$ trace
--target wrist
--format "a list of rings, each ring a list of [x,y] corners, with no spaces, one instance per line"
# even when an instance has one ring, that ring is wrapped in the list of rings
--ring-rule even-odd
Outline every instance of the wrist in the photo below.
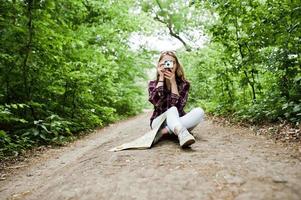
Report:
[[[176,84],[176,81],[174,80],[170,80],[171,85],[172,84]]]

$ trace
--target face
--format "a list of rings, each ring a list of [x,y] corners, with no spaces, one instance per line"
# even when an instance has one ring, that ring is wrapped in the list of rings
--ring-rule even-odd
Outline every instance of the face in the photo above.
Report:
[[[164,62],[168,60],[171,60],[173,63],[173,68],[169,69],[164,69],[167,70],[168,70],[174,73],[175,73],[177,66],[176,67],[176,62],[175,58],[169,55],[164,55],[161,60],[160,63],[160,64],[164,65]]]

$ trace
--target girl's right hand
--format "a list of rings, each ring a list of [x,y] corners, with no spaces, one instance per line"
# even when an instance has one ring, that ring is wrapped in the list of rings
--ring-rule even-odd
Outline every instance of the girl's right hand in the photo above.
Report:
[[[162,62],[158,64],[157,69],[158,72],[161,78],[165,78],[164,77],[165,68],[164,70],[164,65]]]

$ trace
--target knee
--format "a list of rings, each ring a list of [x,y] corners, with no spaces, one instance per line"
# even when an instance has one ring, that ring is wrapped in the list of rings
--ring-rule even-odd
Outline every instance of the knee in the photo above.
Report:
[[[172,106],[167,110],[172,111],[177,111],[177,107],[176,106]]]
[[[203,120],[205,116],[204,110],[202,108],[198,107],[194,108],[193,110],[196,114],[196,115],[200,117],[201,120]]]

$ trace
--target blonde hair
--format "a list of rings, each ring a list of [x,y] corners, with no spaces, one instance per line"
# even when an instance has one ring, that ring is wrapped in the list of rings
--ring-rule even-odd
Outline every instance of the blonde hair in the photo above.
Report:
[[[176,80],[179,80],[184,82],[188,80],[185,77],[184,70],[178,59],[176,55],[173,51],[163,51],[165,52],[161,52],[161,54],[159,58],[158,63],[160,62],[165,55],[168,55],[174,58],[175,58],[177,68],[176,71],[175,76],[176,74]],[[159,79],[159,74],[157,70],[156,80],[158,81]]]

